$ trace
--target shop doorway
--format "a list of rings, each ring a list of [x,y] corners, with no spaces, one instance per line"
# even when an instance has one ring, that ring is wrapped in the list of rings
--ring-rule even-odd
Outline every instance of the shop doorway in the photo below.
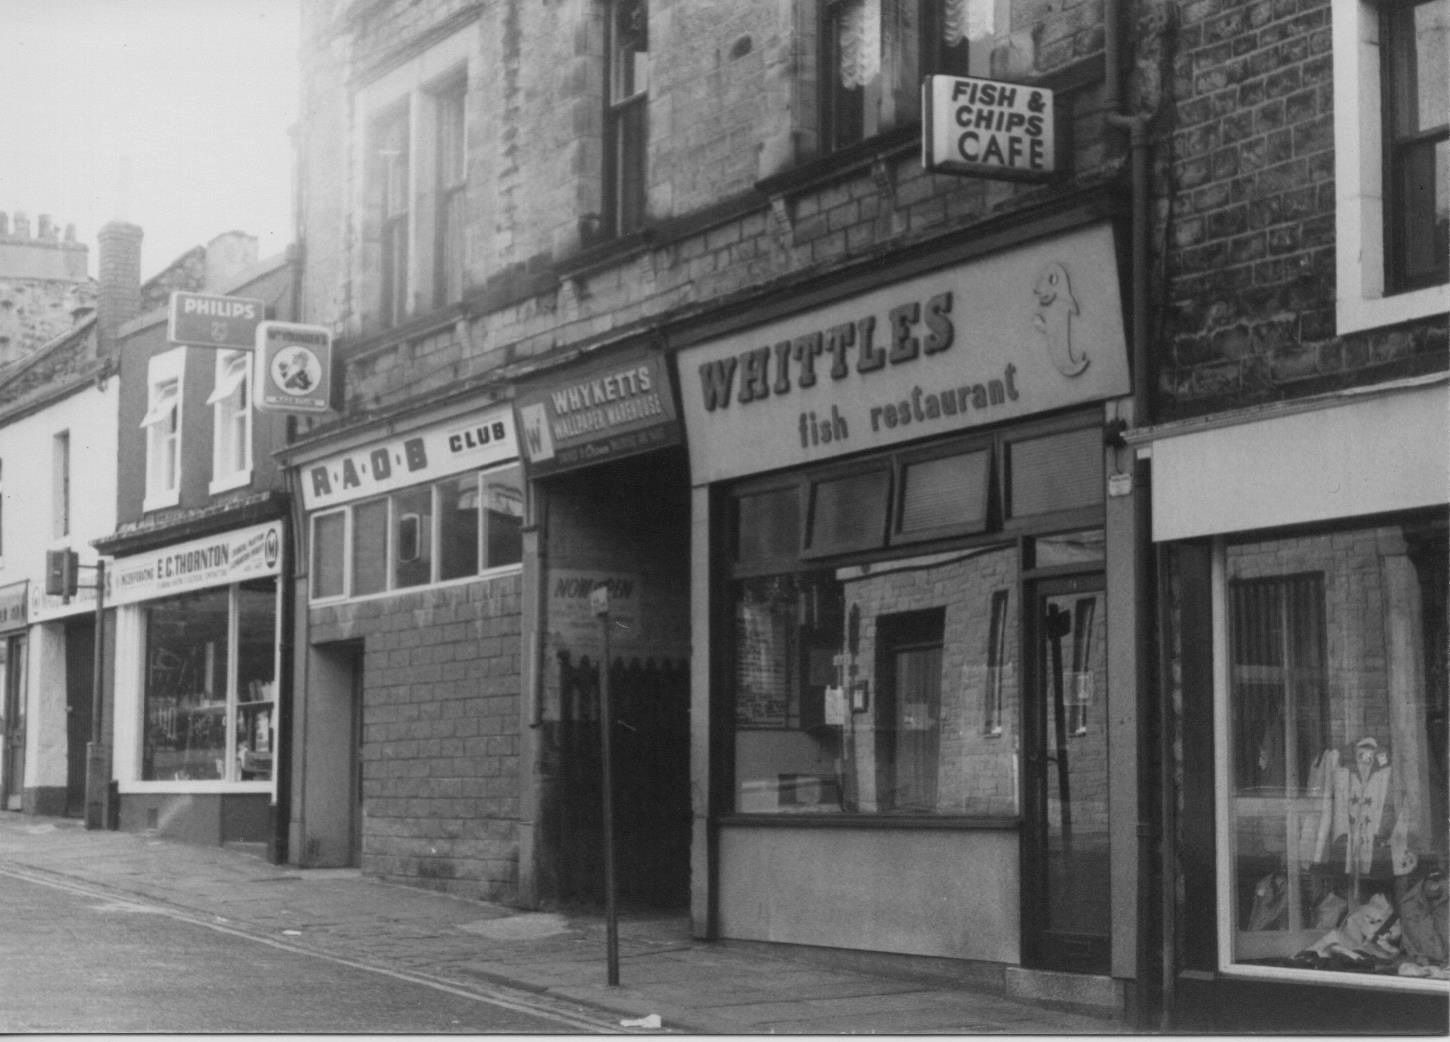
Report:
[[[1106,701],[1106,598],[1101,574],[1043,581],[1030,586],[1027,599],[1032,671],[1031,697],[1026,700],[1025,821],[1023,875],[1024,962],[1035,968],[1106,974],[1110,968],[1109,774]]]
[[[88,746],[92,735],[93,710],[95,629],[93,620],[69,622],[65,628],[67,755],[66,816],[82,816],[84,812]]]
[[[26,720],[26,640],[24,636],[7,638],[0,638],[0,652],[5,660],[0,665],[0,678],[4,685],[3,699],[0,704],[3,709],[3,750],[3,767],[0,771],[0,804],[5,810],[22,810],[25,761]]]
[[[300,863],[308,867],[358,867],[361,863],[363,824],[362,750],[364,690],[364,643],[358,639],[314,645],[310,652],[305,705],[303,709],[304,738],[300,745],[301,771],[301,818],[303,822]]]

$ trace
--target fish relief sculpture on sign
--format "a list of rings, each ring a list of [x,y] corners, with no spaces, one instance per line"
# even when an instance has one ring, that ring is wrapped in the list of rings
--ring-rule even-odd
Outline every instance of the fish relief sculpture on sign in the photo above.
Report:
[[[1036,281],[1033,291],[1036,302],[1032,323],[1044,341],[1049,357],[1056,369],[1066,376],[1072,377],[1081,374],[1088,366],[1089,360],[1086,354],[1075,349],[1071,337],[1073,317],[1079,313],[1078,305],[1072,293],[1067,271],[1059,262],[1050,262],[1043,268]]]

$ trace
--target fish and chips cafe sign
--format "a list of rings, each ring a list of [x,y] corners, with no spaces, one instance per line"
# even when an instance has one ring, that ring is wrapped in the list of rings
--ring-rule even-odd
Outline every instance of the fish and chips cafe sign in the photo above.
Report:
[[[525,461],[535,476],[613,460],[680,442],[678,414],[667,372],[660,355],[638,351],[584,368],[574,369],[520,392],[515,404]]]
[[[1053,91],[1034,86],[966,77],[935,75],[924,80],[922,162],[927,171],[1013,180],[1041,180],[1058,174],[1057,137]]]
[[[1126,394],[1131,388],[1113,231],[1101,223],[875,289],[679,352],[678,359],[682,406],[688,435],[692,480],[698,485],[893,445]]]
[[[167,595],[276,575],[280,572],[282,528],[281,521],[274,521],[114,560],[110,568],[109,598],[116,604],[133,603]]]
[[[299,466],[304,507],[309,510],[326,508],[469,470],[480,469],[518,458],[512,411],[505,405],[423,428]]]

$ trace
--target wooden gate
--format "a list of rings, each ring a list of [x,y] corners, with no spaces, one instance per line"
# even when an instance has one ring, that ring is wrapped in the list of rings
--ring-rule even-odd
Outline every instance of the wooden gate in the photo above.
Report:
[[[688,904],[691,812],[689,762],[689,675],[687,663],[613,660],[609,685],[616,726],[613,739],[615,842],[619,898],[657,908],[681,908]],[[560,719],[558,727],[556,873],[560,899],[570,902],[603,902],[602,808],[598,664],[585,655],[575,663],[567,652],[560,652]]]

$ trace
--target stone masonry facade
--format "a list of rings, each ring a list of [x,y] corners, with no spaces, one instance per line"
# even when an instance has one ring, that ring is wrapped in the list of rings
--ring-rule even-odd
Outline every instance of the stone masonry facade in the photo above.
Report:
[[[366,874],[484,900],[512,897],[517,877],[518,757],[520,735],[519,574],[471,583],[311,609],[310,630],[313,643],[361,639],[364,645],[362,798],[366,819],[360,865]]]

